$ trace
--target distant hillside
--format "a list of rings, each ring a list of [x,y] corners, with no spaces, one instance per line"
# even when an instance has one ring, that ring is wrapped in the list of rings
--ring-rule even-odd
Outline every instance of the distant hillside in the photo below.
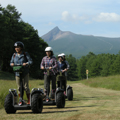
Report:
[[[57,27],[51,30],[51,31],[41,37],[49,44],[49,46],[53,47],[54,52],[56,55],[62,52],[64,52],[66,54],[71,54],[77,58],[81,58],[79,57],[86,55],[90,52],[92,52],[96,54],[107,53],[113,54],[117,54],[119,52],[120,48],[120,38],[110,38],[104,37],[92,36],[76,34],[73,33],[68,31],[62,31]]]

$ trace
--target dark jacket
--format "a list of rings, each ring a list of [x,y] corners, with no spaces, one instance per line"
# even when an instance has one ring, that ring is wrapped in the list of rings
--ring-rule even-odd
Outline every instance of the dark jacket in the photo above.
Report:
[[[67,68],[67,65],[65,61],[62,61],[61,64],[58,60],[58,70],[59,72]]]

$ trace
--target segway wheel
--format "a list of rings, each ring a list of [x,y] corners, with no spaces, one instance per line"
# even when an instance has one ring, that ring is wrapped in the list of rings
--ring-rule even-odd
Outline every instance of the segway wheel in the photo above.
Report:
[[[56,102],[57,108],[64,108],[65,104],[65,97],[63,93],[64,92],[58,92],[56,98]]]
[[[15,108],[14,110],[13,101],[13,97],[11,93],[9,93],[6,97],[4,103],[4,107],[7,114],[17,113],[16,112]]]
[[[73,92],[72,88],[69,88],[67,91],[67,96],[68,100],[73,100]]]
[[[31,104],[31,108],[34,114],[35,113],[41,113],[43,108],[43,100],[42,96],[38,93],[36,93],[32,95]]]

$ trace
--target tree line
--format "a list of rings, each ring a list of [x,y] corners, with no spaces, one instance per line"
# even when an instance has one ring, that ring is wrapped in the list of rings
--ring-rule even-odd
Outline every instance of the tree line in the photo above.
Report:
[[[81,79],[85,79],[86,77],[86,71],[87,69],[89,71],[88,75],[89,73],[89,77],[103,76],[107,76],[112,75],[120,74],[120,51],[119,53],[115,55],[116,54],[101,54],[95,55],[94,53],[90,52],[89,53],[89,54],[80,58],[76,63],[77,63],[77,70],[78,78]]]

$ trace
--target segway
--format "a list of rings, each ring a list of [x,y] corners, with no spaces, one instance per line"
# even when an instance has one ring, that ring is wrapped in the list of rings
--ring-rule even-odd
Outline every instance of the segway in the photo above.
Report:
[[[21,83],[20,92],[20,98],[18,103],[18,96],[16,89],[9,89],[9,93],[6,97],[4,102],[4,106],[6,113],[10,114],[12,113],[16,113],[16,110],[29,110],[31,109],[33,113],[41,113],[43,108],[43,90],[40,88],[33,88],[30,95],[30,104],[27,104],[23,99],[23,95],[24,91],[22,79],[22,73],[24,69],[25,68],[21,65],[17,65],[13,67],[13,71],[15,72],[19,72],[20,74],[20,85]],[[20,101],[21,104],[19,104]]]
[[[65,76],[61,75],[63,74],[61,70],[59,73],[59,74],[57,83],[59,88],[63,89],[63,91],[66,84],[66,82],[65,84],[66,80]],[[66,93],[65,98],[67,98],[69,100],[73,100],[73,91],[71,86],[69,84],[66,89]]]
[[[59,87],[58,86],[54,94],[51,89],[51,97],[50,97],[48,102],[46,102],[46,96],[44,96],[43,101],[43,105],[56,105],[58,109],[59,108],[64,108],[65,106],[65,101],[64,90]],[[47,76],[51,75],[50,74],[49,68],[45,68],[45,69],[47,72]],[[49,97],[48,95],[47,97]]]

